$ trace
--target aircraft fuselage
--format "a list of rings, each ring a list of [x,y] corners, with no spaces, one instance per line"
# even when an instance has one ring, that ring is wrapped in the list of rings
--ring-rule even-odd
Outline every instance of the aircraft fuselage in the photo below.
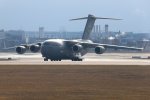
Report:
[[[43,57],[47,60],[47,59],[56,60],[69,59],[73,59],[71,60],[76,59],[80,59],[81,57],[81,56],[85,55],[88,51],[88,49],[87,48],[83,48],[80,52],[75,52],[71,49],[73,49],[73,45],[75,44],[68,44],[65,40],[61,39],[51,39],[47,40],[42,44],[41,49],[41,53]],[[81,42],[83,40],[75,40],[75,41],[79,42],[77,41]]]

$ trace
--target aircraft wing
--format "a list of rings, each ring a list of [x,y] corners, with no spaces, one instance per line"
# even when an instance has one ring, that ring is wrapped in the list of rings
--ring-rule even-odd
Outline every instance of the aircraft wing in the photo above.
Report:
[[[126,46],[112,45],[106,44],[92,43],[78,43],[85,47],[90,48],[95,48],[97,46],[102,46],[106,48],[107,50],[107,48],[110,49],[116,49],[114,50],[120,49],[133,50],[137,50],[142,51],[144,49],[142,48],[130,47]]]
[[[2,48],[4,49],[2,50],[7,50],[14,49],[17,47],[15,46],[13,47]]]
[[[106,44],[102,44],[90,42],[79,41],[81,42],[77,41],[66,41],[67,45],[70,46],[77,44],[79,44],[86,48],[94,48],[98,46],[102,46],[107,49],[115,49],[116,50],[121,49],[132,50],[136,50],[141,51],[144,49],[142,48],[131,47],[125,46],[114,45]]]
[[[30,45],[23,44],[23,45],[22,44],[20,45],[11,47],[3,48],[3,50],[7,50],[14,49],[20,46],[24,46],[27,48],[29,48]]]
[[[22,44],[11,47],[3,48],[6,50],[13,49],[20,46],[26,46],[24,47],[28,48],[33,45],[37,45],[35,44],[40,45],[44,42],[38,42],[36,43],[26,44]]]

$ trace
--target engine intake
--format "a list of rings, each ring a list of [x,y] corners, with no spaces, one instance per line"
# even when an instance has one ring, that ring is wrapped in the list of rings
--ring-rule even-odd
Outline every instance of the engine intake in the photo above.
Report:
[[[83,49],[82,45],[79,45],[77,44],[73,46],[72,49],[73,52],[81,52],[82,48]]]
[[[24,54],[26,51],[26,47],[24,46],[20,46],[16,47],[16,52],[19,54]]]
[[[105,52],[105,48],[102,46],[97,46],[95,49],[95,53],[98,54],[103,54]]]
[[[40,49],[41,48],[40,45],[36,44],[38,45],[31,45],[30,47],[30,51],[34,53],[38,52]]]

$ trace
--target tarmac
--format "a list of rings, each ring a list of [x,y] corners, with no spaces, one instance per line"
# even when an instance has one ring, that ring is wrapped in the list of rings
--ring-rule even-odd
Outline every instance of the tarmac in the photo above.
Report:
[[[16,64],[21,65],[26,64],[37,65],[35,64],[46,65],[150,65],[150,59],[148,59],[149,53],[105,53],[101,55],[98,55],[94,53],[90,53],[84,56],[83,59],[84,57],[83,61],[73,61],[69,60],[55,61],[43,61],[43,59],[40,53],[32,54],[34,53],[29,53],[21,55],[19,55],[15,53],[0,53],[0,64],[11,64],[9,65]]]

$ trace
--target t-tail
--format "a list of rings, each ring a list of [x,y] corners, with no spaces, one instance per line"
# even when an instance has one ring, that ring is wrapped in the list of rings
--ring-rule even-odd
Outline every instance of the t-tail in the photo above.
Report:
[[[82,39],[84,40],[88,40],[92,31],[92,30],[94,26],[95,20],[98,19],[103,19],[116,20],[120,20],[122,19],[110,18],[96,17],[94,15],[90,15],[89,13],[88,17],[79,18],[75,19],[70,19],[73,20],[78,20],[87,19],[87,21],[83,34]]]

